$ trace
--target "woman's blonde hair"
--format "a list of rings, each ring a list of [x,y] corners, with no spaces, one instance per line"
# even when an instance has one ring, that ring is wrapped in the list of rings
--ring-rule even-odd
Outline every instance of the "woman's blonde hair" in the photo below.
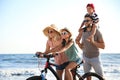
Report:
[[[48,37],[49,39],[51,38],[47,35],[50,34],[48,32],[49,30],[53,30],[55,34],[54,40],[59,40],[61,38],[61,34],[60,33],[55,25],[56,24],[51,24],[51,25],[46,27],[43,31],[44,35]]]
[[[56,32],[55,33],[54,40],[56,41],[61,39],[61,35]]]

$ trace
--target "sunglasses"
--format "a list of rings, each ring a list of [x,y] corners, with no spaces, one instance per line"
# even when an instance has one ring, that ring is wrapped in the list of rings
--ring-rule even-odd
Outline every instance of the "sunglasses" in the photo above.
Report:
[[[67,32],[62,32],[61,35],[65,35],[69,33]]]
[[[51,30],[49,30],[48,33],[53,33],[53,31]]]
[[[88,22],[92,20],[84,20],[84,22]]]

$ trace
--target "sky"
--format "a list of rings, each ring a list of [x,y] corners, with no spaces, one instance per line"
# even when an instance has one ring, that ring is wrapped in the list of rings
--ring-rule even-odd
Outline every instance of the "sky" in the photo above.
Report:
[[[78,34],[78,30],[83,19],[84,19],[84,15],[87,13],[86,9],[86,5],[89,3],[93,3],[95,7],[95,10],[98,15],[100,19],[99,24],[100,28],[99,29],[101,32],[103,36],[105,43],[105,48],[104,50],[100,49],[101,52],[104,53],[120,53],[119,45],[120,45],[119,40],[120,42],[120,36],[119,38],[120,30],[119,24],[120,18],[120,12],[119,7],[120,1],[118,0],[0,0],[0,53],[34,53],[37,51],[44,51],[45,49],[46,41],[47,39],[43,33],[42,30],[46,27],[51,24],[55,24],[58,28],[59,29],[66,27],[73,33],[73,37],[75,40],[75,38]]]

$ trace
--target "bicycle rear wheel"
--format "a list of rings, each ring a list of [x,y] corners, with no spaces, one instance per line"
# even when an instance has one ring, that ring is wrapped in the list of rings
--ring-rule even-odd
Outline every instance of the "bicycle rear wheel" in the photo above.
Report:
[[[91,77],[92,80],[104,80],[101,76],[97,74],[92,72],[87,72],[89,73],[85,73],[79,80],[85,80],[89,77]]]

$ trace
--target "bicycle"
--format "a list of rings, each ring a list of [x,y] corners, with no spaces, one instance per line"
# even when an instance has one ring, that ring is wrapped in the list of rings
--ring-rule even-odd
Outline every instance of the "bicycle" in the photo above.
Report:
[[[50,70],[54,76],[56,80],[60,80],[56,72],[53,68],[52,66],[56,66],[54,67],[58,66],[54,63],[50,62],[50,58],[52,58],[56,56],[57,55],[59,54],[54,55],[50,54],[43,54],[43,57],[47,59],[45,65],[44,69],[40,71],[42,72],[41,73],[40,76],[33,76],[26,79],[27,80],[50,80],[52,79],[48,79],[46,76],[48,72],[48,70]],[[93,80],[104,80],[102,77],[95,73],[91,72],[86,73],[81,76],[77,71],[77,68],[81,67],[80,66],[79,64],[77,67],[72,70],[73,78],[73,80],[84,80],[88,77],[94,77],[95,79]],[[80,64],[81,64],[84,62],[82,61]],[[37,56],[39,56],[38,54]]]

